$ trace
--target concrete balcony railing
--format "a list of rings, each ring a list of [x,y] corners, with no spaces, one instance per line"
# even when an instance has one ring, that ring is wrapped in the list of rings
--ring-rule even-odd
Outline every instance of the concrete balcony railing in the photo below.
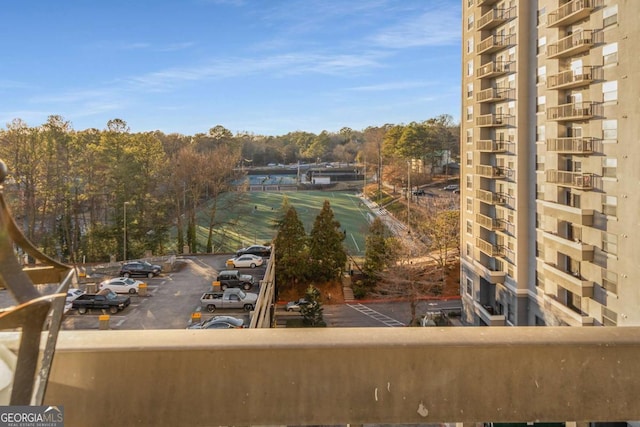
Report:
[[[508,125],[508,122],[511,116],[505,114],[497,113],[495,114],[489,114],[483,115],[476,117],[476,125],[480,127],[503,127]]]
[[[545,263],[543,267],[545,276],[547,278],[576,295],[583,297],[593,297],[593,281],[585,280],[578,272],[576,274],[562,270],[556,265],[548,263]]]
[[[594,154],[596,142],[595,138],[589,137],[563,137],[561,138],[547,138],[546,145],[547,151],[568,154]]]
[[[554,27],[567,26],[571,24],[584,19],[588,17],[592,10],[602,2],[594,0],[573,0],[554,10],[549,12],[547,19],[547,27]]]
[[[508,197],[505,193],[498,193],[480,189],[476,189],[476,198],[482,202],[489,204],[498,205],[504,205],[507,203]]]
[[[490,88],[481,91],[476,94],[476,100],[481,103],[498,102],[513,98],[515,93],[515,89],[509,88]]]
[[[501,268],[493,267],[482,262],[478,260],[473,260],[473,266],[475,271],[479,276],[483,278],[489,283],[494,284],[499,283],[503,283],[506,275],[505,271]]]
[[[479,6],[486,6],[491,5],[497,2],[499,0],[476,0],[476,5]]]
[[[505,230],[505,219],[495,218],[485,215],[478,213],[476,216],[476,223],[481,226],[487,229],[492,231],[501,230]]]
[[[65,426],[109,426],[142,425],[149,426],[246,425],[425,424],[451,422],[492,422],[611,421],[640,419],[640,406],[636,400],[640,392],[640,328],[511,327],[507,328],[436,327],[428,328],[335,328],[226,330],[64,331],[60,333],[44,404],[65,406]]]
[[[585,102],[579,102],[560,105],[556,107],[547,107],[547,119],[557,121],[575,121],[588,120],[594,117],[597,103],[591,102],[583,101]]]
[[[504,246],[492,243],[480,238],[476,238],[476,247],[482,252],[492,257],[501,257],[505,256]]]
[[[476,165],[475,170],[476,174],[487,178],[498,179],[505,179],[511,174],[505,167],[486,165]]]
[[[576,327],[587,326],[594,326],[594,319],[586,314],[582,313],[560,301],[553,295],[545,295],[544,302],[545,309],[548,310],[567,325]]]
[[[588,51],[594,45],[593,30],[581,30],[566,37],[558,41],[557,43],[549,44],[547,48],[547,58],[551,59],[571,56]]]
[[[507,326],[506,321],[506,316],[503,314],[498,314],[492,306],[488,305],[484,305],[475,301],[474,307],[476,312],[482,321],[488,326]]]
[[[542,201],[543,211],[544,215],[553,217],[561,221],[566,221],[576,225],[585,226],[590,226],[593,224],[594,216],[594,209],[585,209],[548,201]]]
[[[482,152],[503,153],[507,151],[508,141],[502,140],[477,140],[475,146],[477,150]]]
[[[555,170],[546,170],[546,181],[551,183],[583,190],[591,190],[593,189],[595,174],[591,173],[587,173]]]
[[[476,50],[478,54],[484,54],[493,53],[505,49],[514,45],[516,40],[515,34],[511,34],[509,35],[492,35],[482,40],[477,46],[477,50]]]
[[[543,231],[544,243],[547,245],[549,249],[558,251],[578,261],[592,261],[594,257],[594,246],[578,240],[570,239],[568,237],[559,235],[548,231]]]
[[[512,7],[507,9],[501,8],[494,8],[480,17],[476,23],[476,30],[488,30],[500,25],[516,17],[516,7]]]
[[[594,78],[593,69],[596,67],[588,66],[584,66],[579,70],[566,70],[557,74],[547,76],[547,84],[546,82],[547,89],[558,90],[563,89],[561,90],[587,86],[591,84]]]
[[[492,61],[481,66],[477,68],[476,73],[477,78],[492,78],[500,76],[515,71],[515,61]]]

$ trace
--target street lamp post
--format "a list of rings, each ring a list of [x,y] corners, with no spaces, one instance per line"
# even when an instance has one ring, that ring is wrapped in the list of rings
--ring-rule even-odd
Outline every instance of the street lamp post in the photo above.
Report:
[[[127,259],[127,205],[130,203],[126,200],[123,205],[123,211],[124,215],[123,216],[123,260],[126,261]]]
[[[407,226],[410,230],[410,205],[412,193],[411,192],[411,185],[410,176],[411,166],[411,162],[410,160],[407,162],[408,166],[407,172],[408,174],[408,179],[407,206]]]

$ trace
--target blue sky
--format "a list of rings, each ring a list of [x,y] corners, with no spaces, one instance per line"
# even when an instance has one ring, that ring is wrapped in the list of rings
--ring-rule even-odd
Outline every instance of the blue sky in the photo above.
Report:
[[[220,125],[232,131],[278,136],[297,130],[312,132],[339,131],[343,126],[362,131],[365,127],[425,120],[446,113],[460,120],[460,48],[461,21],[460,0],[70,0],[62,1],[7,1],[2,8],[0,72],[0,126],[18,117],[31,126],[43,125],[49,115],[62,115],[77,131],[89,128],[104,129],[108,120],[118,118],[125,120],[133,132],[158,130],[192,135]]]

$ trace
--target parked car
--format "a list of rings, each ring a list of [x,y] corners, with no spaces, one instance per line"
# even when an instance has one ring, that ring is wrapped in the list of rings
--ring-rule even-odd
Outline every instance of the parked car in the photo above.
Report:
[[[145,261],[131,261],[133,262],[128,262],[122,265],[120,270],[119,275],[125,277],[138,276],[142,276],[151,278],[161,273],[162,267]]]
[[[225,270],[220,272],[217,278],[217,282],[219,282],[220,289],[224,291],[228,288],[242,288],[245,290],[250,290],[253,286],[255,282],[253,275],[242,274],[237,270]]]
[[[254,310],[258,299],[258,295],[253,293],[247,293],[240,289],[236,288],[229,288],[222,292],[215,291],[211,292],[205,292],[200,299],[202,307],[206,308],[211,314],[217,309],[243,309],[246,311],[250,311]]]
[[[250,254],[246,254],[227,260],[227,264],[231,265],[235,268],[245,267],[254,268],[258,266],[261,266],[264,262],[263,258],[259,256]]]
[[[104,281],[99,284],[99,290],[107,289],[112,291],[116,293],[123,293],[134,294],[138,293],[140,284],[143,284],[143,282],[135,279],[124,277],[118,277],[110,279]]]
[[[110,314],[114,314],[130,305],[131,300],[129,296],[118,296],[112,291],[103,290],[98,292],[97,294],[86,294],[81,295],[72,302],[72,308],[77,309],[79,314],[85,314],[92,308],[104,310],[109,310]]]
[[[309,303],[310,302],[303,298],[300,299],[296,301],[291,301],[287,303],[285,308],[287,312],[296,311],[301,311],[301,308],[309,304]]]
[[[239,249],[236,253],[237,256],[248,254],[256,255],[263,257],[269,257],[271,254],[271,247],[260,245],[254,245],[245,248]]]
[[[443,188],[444,191],[452,191],[459,190],[459,185],[458,185],[451,184],[444,187]]]
[[[426,194],[424,189],[419,189],[414,191],[413,190],[413,195],[416,196],[422,196]]]
[[[196,323],[190,325],[187,329],[226,329],[245,328],[246,326],[244,321],[245,320],[230,316],[216,316],[204,321]]]

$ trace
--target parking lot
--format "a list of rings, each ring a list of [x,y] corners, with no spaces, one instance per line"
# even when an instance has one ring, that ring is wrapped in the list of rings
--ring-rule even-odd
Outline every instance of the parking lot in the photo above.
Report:
[[[214,316],[200,307],[200,297],[204,292],[212,290],[212,284],[217,277],[218,272],[227,268],[225,262],[230,255],[207,255],[203,256],[181,257],[176,260],[174,271],[162,274],[158,277],[141,279],[147,284],[147,296],[131,295],[131,305],[118,313],[109,316],[109,329],[183,329],[188,326],[194,313],[201,313],[201,321]],[[78,314],[76,310],[70,310],[63,318],[62,328],[69,330],[98,329],[100,324],[99,320],[102,310],[93,310],[86,314]],[[238,269],[244,274],[252,274],[257,282],[249,292],[259,293],[259,281],[264,277],[265,265],[257,268],[244,268]],[[248,313],[242,310],[217,310],[216,315],[230,315],[236,317],[244,317],[248,322]],[[95,280],[100,282],[105,277],[100,277]],[[92,281],[90,276],[87,281]]]

